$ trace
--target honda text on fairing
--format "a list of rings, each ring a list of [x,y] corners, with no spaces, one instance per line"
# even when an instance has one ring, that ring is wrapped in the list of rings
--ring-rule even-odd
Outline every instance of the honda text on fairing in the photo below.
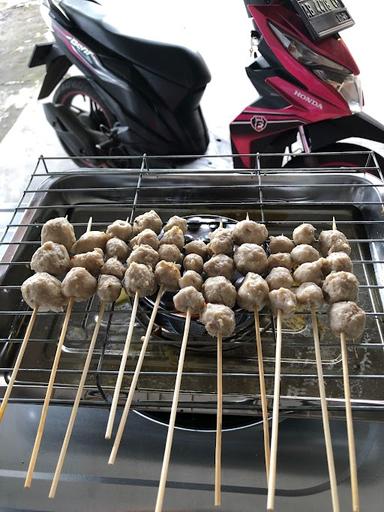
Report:
[[[38,98],[46,98],[55,90],[52,102],[44,103],[46,116],[68,154],[77,157],[76,162],[85,166],[124,165],[124,155],[202,155],[206,150],[210,139],[200,106],[200,100],[210,79],[210,73],[202,57],[186,48],[134,37],[122,32],[107,22],[104,8],[95,0],[43,0],[47,7],[48,19],[55,41],[36,46],[30,62],[31,67],[46,64],[48,69]],[[250,154],[270,153],[269,165],[282,166],[283,158],[277,155],[289,151],[298,140],[304,152],[340,152],[368,149],[340,141],[354,137],[363,138],[369,141],[384,142],[384,126],[362,113],[363,96],[359,80],[359,69],[338,32],[355,24],[341,0],[244,0],[254,24],[252,39],[260,54],[247,69],[247,74],[260,97],[243,111],[230,125],[231,140],[235,165],[244,168],[254,167],[255,161]],[[318,158],[321,165],[362,165],[361,157],[343,155],[342,160]],[[65,79],[65,75],[72,65],[83,74]],[[296,156],[287,165],[304,165]],[[110,156],[122,157],[119,162],[108,160]],[[86,159],[95,154],[99,159]]]

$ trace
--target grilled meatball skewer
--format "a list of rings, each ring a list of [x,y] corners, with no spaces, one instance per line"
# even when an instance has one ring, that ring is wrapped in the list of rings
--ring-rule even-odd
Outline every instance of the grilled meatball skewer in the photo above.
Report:
[[[162,512],[166,484],[172,445],[178,403],[187,344],[189,333],[191,317],[192,314],[200,314],[204,308],[205,304],[203,295],[193,287],[189,286],[181,289],[174,297],[173,301],[177,310],[186,313],[185,323],[179,358],[173,398],[169,422],[166,442],[161,473],[158,492],[155,509],[155,512]]]
[[[296,291],[296,295],[298,303],[303,305],[310,309],[311,313],[315,352],[318,380],[320,400],[321,404],[323,428],[325,440],[328,468],[330,482],[332,502],[332,508],[333,512],[340,512],[336,474],[333,451],[328,411],[322,364],[319,330],[317,316],[317,309],[321,306],[324,301],[323,294],[321,288],[314,283],[308,282],[301,284]]]

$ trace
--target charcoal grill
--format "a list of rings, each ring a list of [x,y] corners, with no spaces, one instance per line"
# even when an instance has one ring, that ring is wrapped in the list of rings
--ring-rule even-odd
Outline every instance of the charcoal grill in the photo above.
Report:
[[[212,168],[199,169],[196,163],[189,168],[157,169],[151,166],[154,158],[142,157],[139,169],[77,169],[55,172],[56,160],[41,157],[1,241],[2,257],[0,267],[0,396],[3,392],[31,313],[21,299],[20,286],[31,273],[28,262],[40,243],[40,228],[48,218],[67,215],[78,236],[85,231],[89,216],[93,216],[93,227],[103,229],[116,218],[131,218],[153,208],[166,220],[173,215],[218,215],[241,221],[248,213],[251,219],[265,223],[271,235],[288,234],[303,221],[313,224],[318,230],[331,229],[333,216],[350,241],[355,272],[361,284],[359,303],[367,313],[367,327],[361,342],[349,346],[349,363],[354,414],[356,418],[384,420],[384,335],[383,331],[384,267],[384,188],[381,172],[373,152],[357,154],[366,164],[360,167],[337,168],[307,167],[302,157],[302,168],[265,168],[264,163],[271,155],[255,155],[255,169],[233,171],[229,162],[231,157],[208,157]],[[310,315],[299,310],[293,318],[284,323],[281,398],[281,412],[299,417],[319,417],[320,409]],[[239,338],[224,343],[223,377],[224,393],[223,408],[227,427],[242,426],[257,420],[260,410],[254,333],[251,328]],[[113,393],[132,304],[126,302],[109,306],[101,330],[83,395],[82,404],[92,406],[107,406]],[[159,325],[154,331],[139,381],[134,406],[137,410],[163,421],[170,408],[178,358],[178,344],[163,335]],[[44,397],[63,314],[39,313],[11,398],[12,402],[41,403]],[[179,426],[198,429],[211,425],[207,418],[215,413],[216,359],[211,350],[190,350],[187,354],[179,406],[183,413]],[[54,389],[52,404],[70,404],[73,400],[98,310],[98,301],[96,297],[87,303],[75,304]],[[339,340],[329,331],[326,310],[319,313],[324,370],[330,411],[334,417],[344,415],[341,357]],[[274,326],[269,313],[262,311],[266,327],[263,337],[267,393],[271,398],[273,390],[275,335]],[[145,331],[146,311],[142,308],[132,344],[122,389],[121,404],[126,395]],[[189,346],[209,347],[210,341],[196,336]]]

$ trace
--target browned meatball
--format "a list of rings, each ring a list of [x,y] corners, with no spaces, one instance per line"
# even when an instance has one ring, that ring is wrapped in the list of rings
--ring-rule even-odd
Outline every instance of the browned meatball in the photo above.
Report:
[[[207,254],[207,245],[201,240],[193,240],[185,245],[184,250],[186,255],[191,254],[197,254],[203,258],[204,259],[206,258]]]
[[[161,261],[156,265],[155,272],[155,277],[157,284],[165,290],[171,291],[175,291],[179,289],[179,280],[181,277],[179,266],[171,262]]]
[[[70,267],[70,260],[68,252],[64,245],[52,242],[45,242],[33,255],[31,261],[31,269],[37,272],[46,272],[56,276],[60,276],[68,271]]]
[[[185,272],[184,272],[183,276],[179,279],[179,284],[180,288],[184,288],[187,287],[192,286],[198,290],[199,292],[202,288],[203,282],[201,275],[194,271],[190,270],[189,270]]]
[[[344,252],[333,252],[327,256],[324,260],[323,269],[324,273],[327,274],[333,271],[337,272],[341,271],[352,272],[353,266],[350,256]]]
[[[319,240],[320,246],[320,250],[323,256],[327,256],[332,253],[337,252],[344,252],[350,255],[351,249],[347,239],[345,235],[341,232],[337,230],[325,230],[320,233]]]
[[[83,234],[76,243],[72,246],[71,251],[72,254],[78,254],[93,251],[93,249],[98,248],[104,250],[109,237],[106,233],[99,231],[90,231]]]
[[[170,244],[164,244],[159,247],[159,248],[158,252],[160,260],[168,261],[171,262],[180,263],[182,260],[182,255],[180,251],[176,245]]]
[[[124,241],[116,237],[109,240],[106,244],[106,248],[105,252],[107,258],[115,257],[122,261],[126,261],[127,258],[131,252],[130,248]]]
[[[236,326],[234,313],[232,309],[224,305],[218,304],[207,304],[201,316],[201,320],[210,336],[215,337],[219,336],[227,337],[232,335]]]
[[[235,288],[229,280],[222,276],[218,276],[209,278],[204,282],[203,287],[203,292],[206,302],[210,303],[219,304],[223,304],[229,307],[234,307],[236,300],[237,293]]]
[[[311,262],[318,260],[320,256],[319,252],[312,246],[307,244],[302,244],[297,246],[292,250],[291,255],[292,260],[296,265],[300,265],[304,263]]]
[[[233,238],[236,244],[239,245],[247,243],[254,244],[262,244],[268,237],[268,233],[267,228],[263,225],[250,220],[244,220],[239,222],[234,226],[233,231]]]
[[[272,269],[268,276],[266,277],[266,281],[268,285],[270,290],[275,290],[281,288],[291,288],[294,283],[291,273],[289,270],[283,267],[277,267]]]
[[[118,238],[126,242],[127,242],[131,239],[133,231],[131,224],[127,221],[123,220],[117,220],[107,227],[106,233],[109,237]]]
[[[202,257],[196,254],[190,254],[186,255],[183,261],[183,266],[185,270],[192,270],[199,273],[203,272],[204,262],[202,258]]]
[[[164,227],[164,231],[169,231],[172,227],[176,226],[180,228],[183,232],[184,235],[186,233],[188,229],[188,225],[187,220],[183,218],[176,215],[172,217],[168,220],[168,221]]]
[[[316,228],[310,224],[304,223],[296,228],[293,232],[293,240],[296,245],[300,245],[304,244],[311,245],[315,242],[315,238]]]
[[[61,283],[58,279],[45,272],[39,272],[30,277],[22,284],[21,289],[22,296],[24,300],[32,309],[37,308],[43,312],[49,311],[58,312],[62,311],[69,300],[63,295]]]
[[[355,275],[349,272],[333,272],[326,277],[323,286],[323,292],[327,302],[332,303],[348,301],[353,301],[357,300],[359,283]]]
[[[177,226],[174,226],[164,233],[160,241],[160,244],[170,244],[175,245],[180,249],[178,250],[182,250],[184,246],[184,234],[182,230]]]
[[[250,243],[244,243],[236,249],[234,256],[234,261],[237,269],[240,273],[245,274],[252,272],[260,274],[266,271],[268,262],[267,257],[263,248],[256,244]]]
[[[152,247],[153,249],[158,250],[159,246],[159,240],[156,233],[152,230],[147,228],[142,231],[132,239],[130,243],[131,247],[134,247],[140,245],[148,245]]]
[[[208,277],[215,277],[221,275],[225,277],[230,280],[233,278],[235,272],[235,268],[233,260],[229,256],[225,255],[218,255],[214,256],[204,264],[204,271]]]
[[[290,290],[285,288],[281,288],[277,290],[272,290],[269,294],[270,304],[275,315],[277,311],[281,311],[283,316],[291,316],[295,311],[297,304],[296,297],[294,293]]]
[[[319,307],[323,304],[324,300],[323,293],[320,287],[314,283],[310,282],[307,282],[302,284],[297,288],[296,293],[297,303],[309,307]]]
[[[121,281],[116,277],[112,275],[100,275],[98,279],[97,294],[100,300],[107,303],[116,301],[119,297],[122,289]]]
[[[181,289],[173,298],[174,305],[177,311],[183,312],[187,312],[189,310],[191,314],[200,314],[203,310],[205,306],[205,301],[203,295],[193,287],[189,286]]]
[[[153,210],[150,211],[138,216],[134,221],[133,226],[133,234],[136,235],[141,232],[145,229],[149,229],[153,230],[156,234],[160,233],[163,225],[162,221],[158,214]]]
[[[234,246],[231,230],[226,229],[222,229],[221,232],[212,238],[210,243],[207,246],[208,253],[211,255],[224,254],[232,256],[233,252],[233,244]]]
[[[121,280],[123,277],[126,270],[124,264],[114,257],[115,258],[109,258],[100,269],[100,273],[103,274],[112,275],[116,277]]]
[[[299,284],[307,282],[311,282],[317,284],[321,284],[323,280],[323,258],[318,260],[310,263],[305,263],[299,266],[295,271],[293,275],[295,281]]]
[[[354,302],[350,302],[339,302],[332,305],[329,312],[330,326],[333,333],[338,336],[342,333],[344,333],[347,339],[357,340],[363,335],[365,327],[366,315],[364,311]]]
[[[42,229],[41,236],[41,241],[43,245],[46,242],[54,242],[63,245],[69,251],[73,245],[76,241],[74,230],[72,225],[66,218],[62,217],[52,219],[48,220],[44,225]]]
[[[123,281],[123,285],[126,292],[129,296],[133,296],[138,292],[139,297],[152,296],[156,291],[156,282],[154,273],[150,267],[144,264],[132,262],[125,273]]]
[[[83,267],[89,272],[94,275],[99,275],[100,271],[104,264],[104,257],[102,249],[97,248],[92,251],[80,254],[74,255],[71,260],[72,267]]]
[[[269,302],[269,288],[267,283],[260,275],[253,273],[248,273],[245,278],[238,291],[237,301],[239,306],[245,310],[253,312],[257,306],[260,311]]]
[[[280,267],[284,267],[290,270],[291,270],[293,265],[291,257],[289,253],[274,253],[276,254],[271,254],[268,258],[268,270],[272,270],[273,268]]]
[[[97,286],[97,281],[84,267],[77,267],[71,269],[65,277],[62,283],[62,290],[64,295],[69,298],[73,298],[77,303],[88,299],[96,292]]]
[[[271,254],[284,253],[290,253],[293,249],[295,245],[292,240],[291,240],[287,237],[283,235],[281,235],[276,237],[272,236],[270,238],[269,247]]]
[[[132,262],[141,263],[149,266],[153,268],[155,267],[159,260],[159,256],[157,252],[151,247],[146,245],[140,245],[135,248],[130,255],[127,260],[128,267]]]

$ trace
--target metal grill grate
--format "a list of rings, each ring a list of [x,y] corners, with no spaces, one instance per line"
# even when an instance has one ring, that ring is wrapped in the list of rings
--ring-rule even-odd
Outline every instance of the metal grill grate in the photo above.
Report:
[[[198,168],[199,161],[181,168],[155,169],[150,166],[156,157],[141,157],[139,167],[136,159],[132,169],[77,169],[69,171],[54,171],[58,159],[40,158],[21,199],[15,210],[0,210],[12,214],[0,244],[3,255],[0,265],[0,390],[4,388],[31,312],[21,300],[20,285],[31,273],[28,265],[32,254],[40,244],[40,230],[45,221],[52,217],[68,215],[79,237],[85,230],[89,216],[93,216],[93,227],[103,229],[116,218],[131,218],[153,207],[165,220],[172,215],[216,215],[240,221],[248,212],[252,219],[265,223],[271,235],[290,234],[297,225],[308,221],[319,230],[330,229],[332,216],[350,241],[355,272],[361,284],[359,302],[367,313],[367,329],[362,341],[349,347],[352,397],[355,410],[360,414],[384,411],[384,340],[383,325],[384,271],[384,191],[383,178],[374,153],[352,153],[361,164],[353,167],[322,167],[313,155],[290,156],[300,168],[265,168],[265,162],[270,161],[271,155],[254,155],[255,168],[251,170],[235,170],[231,167],[232,155],[204,157],[202,169]],[[319,407],[315,361],[309,314],[299,310],[293,319],[284,323],[281,408],[297,415],[318,415]],[[84,393],[83,404],[98,405],[107,403],[113,390],[130,313],[130,303],[111,305],[106,312]],[[224,365],[224,413],[255,416],[259,410],[257,365],[253,332],[251,328],[225,344]],[[179,335],[158,327],[154,333],[139,382],[135,406],[145,411],[167,411],[170,406],[177,362]],[[39,313],[13,395],[13,400],[40,402],[44,395],[63,314]],[[87,303],[75,305],[56,381],[53,403],[68,403],[74,396],[98,309],[98,301],[96,297]],[[191,340],[184,373],[180,408],[188,412],[208,412],[215,410],[215,354],[213,342],[199,338],[198,332]],[[334,338],[327,326],[326,309],[319,313],[325,376],[331,411],[343,414],[341,358],[338,339]],[[264,329],[263,336],[267,390],[272,395],[274,360],[274,328],[269,311],[262,312]],[[122,389],[127,390],[145,329],[147,311],[143,305],[135,333]],[[348,160],[351,154],[321,155],[337,162]]]

